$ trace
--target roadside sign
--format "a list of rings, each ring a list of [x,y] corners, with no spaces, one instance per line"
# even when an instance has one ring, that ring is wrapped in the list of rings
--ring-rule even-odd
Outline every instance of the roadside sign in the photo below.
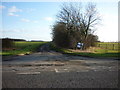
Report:
[[[77,48],[82,49],[83,45],[83,43],[78,42],[77,44]]]

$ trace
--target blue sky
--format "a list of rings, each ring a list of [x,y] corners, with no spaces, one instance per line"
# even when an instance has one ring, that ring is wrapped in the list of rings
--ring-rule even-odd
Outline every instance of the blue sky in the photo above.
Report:
[[[62,2],[2,2],[2,5],[0,5],[0,13],[2,16],[2,25],[1,27],[0,25],[0,30],[2,30],[2,37],[19,38],[25,39],[28,40],[43,40],[48,41],[52,40],[52,34],[51,36],[52,29],[51,31],[52,26],[55,22],[56,18],[57,20],[56,16],[58,13],[60,9],[60,4],[61,6]],[[104,41],[117,41],[118,39],[118,2],[96,2],[97,8],[101,16],[102,20],[100,24],[96,27],[96,31],[95,34],[99,36],[99,40]],[[1,25],[1,21],[0,24]]]

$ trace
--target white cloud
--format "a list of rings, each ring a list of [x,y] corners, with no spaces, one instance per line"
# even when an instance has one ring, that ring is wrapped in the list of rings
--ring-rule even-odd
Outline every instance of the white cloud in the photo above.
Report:
[[[48,21],[53,21],[53,18],[51,17],[45,17],[45,20]]]
[[[30,20],[28,19],[22,18],[21,21],[26,22],[30,22]]]
[[[12,13],[8,13],[9,16],[19,16],[19,15]]]
[[[22,9],[15,8],[17,7],[15,6],[11,6],[13,7],[9,8],[8,12],[13,13],[18,12],[22,12]]]
[[[5,6],[1,5],[0,6],[0,10],[6,8]]]
[[[35,20],[31,20],[23,18],[20,20],[23,22],[30,22],[35,23],[39,23],[39,21]]]
[[[18,9],[16,6],[12,6],[12,7],[8,9],[8,15],[11,16],[20,16],[14,13],[18,12],[22,12],[22,9]]]

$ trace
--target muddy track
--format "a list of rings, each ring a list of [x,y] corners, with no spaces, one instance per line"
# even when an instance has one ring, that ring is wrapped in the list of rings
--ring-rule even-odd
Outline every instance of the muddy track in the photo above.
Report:
[[[50,47],[48,42],[47,44],[45,44],[40,47],[39,47],[37,51],[40,52],[49,52],[50,51]]]

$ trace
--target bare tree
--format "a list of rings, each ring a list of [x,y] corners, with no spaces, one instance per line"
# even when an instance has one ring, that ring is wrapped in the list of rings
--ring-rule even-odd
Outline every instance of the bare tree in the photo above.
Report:
[[[97,11],[96,7],[97,6],[91,3],[89,3],[86,8],[86,10],[84,14],[82,14],[82,15],[81,19],[82,17],[81,22],[82,24],[84,29],[85,35],[86,38],[90,31],[91,34],[91,27],[95,27],[96,24],[97,26],[97,24],[100,19],[100,17]]]
[[[63,4],[63,5],[58,15],[57,16],[58,18],[57,23],[61,23],[65,25],[66,26],[66,30],[68,34],[68,36],[73,40],[70,40],[70,41],[75,43],[80,42],[86,43],[85,44],[85,47],[89,45],[86,45],[87,44],[88,36],[91,36],[88,34],[92,34],[94,31],[93,32],[92,28],[95,27],[100,19],[99,15],[96,8],[96,5],[92,4],[93,3],[88,3],[86,8],[84,9],[86,10],[82,10],[82,8],[81,3],[77,4],[77,6],[74,2],[73,4],[71,3],[67,4]],[[73,46],[75,46],[74,44]]]

